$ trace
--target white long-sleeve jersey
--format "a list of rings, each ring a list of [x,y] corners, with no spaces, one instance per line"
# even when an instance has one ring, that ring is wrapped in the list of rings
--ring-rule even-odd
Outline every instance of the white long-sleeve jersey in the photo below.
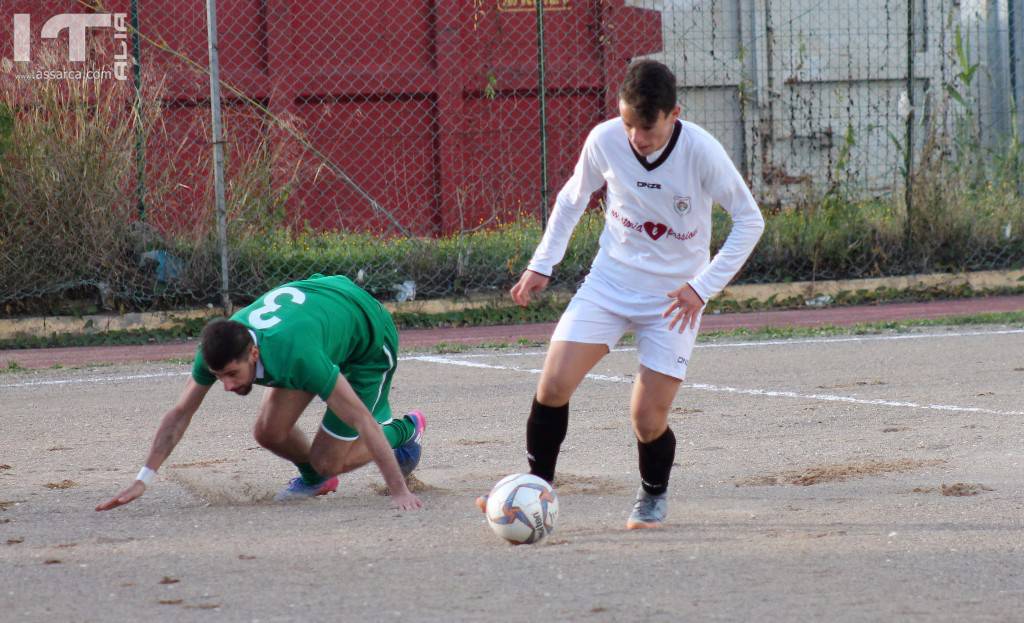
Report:
[[[574,173],[559,192],[547,228],[527,268],[546,276],[563,259],[571,234],[587,205],[591,194],[607,182],[605,223],[591,271],[631,289],[652,293],[668,293],[688,282],[705,302],[723,289],[741,268],[764,231],[764,219],[747,186],[718,140],[694,123],[678,121],[671,138],[655,161],[649,163],[630,146],[621,117],[597,125],[588,135]],[[733,227],[724,245],[710,262],[711,214],[713,202],[722,206],[732,217]]]

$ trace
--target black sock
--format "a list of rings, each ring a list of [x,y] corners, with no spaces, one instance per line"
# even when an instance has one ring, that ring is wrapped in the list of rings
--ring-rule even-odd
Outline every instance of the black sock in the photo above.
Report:
[[[560,446],[567,433],[569,406],[567,402],[564,406],[553,407],[544,405],[538,402],[535,396],[533,401],[530,414],[527,422],[527,457],[530,467],[530,473],[552,483]]]
[[[676,447],[676,440],[674,434],[670,428],[666,428],[666,430],[660,437],[653,441],[645,443],[638,440],[639,466],[643,490],[652,495],[660,495],[666,492]]]

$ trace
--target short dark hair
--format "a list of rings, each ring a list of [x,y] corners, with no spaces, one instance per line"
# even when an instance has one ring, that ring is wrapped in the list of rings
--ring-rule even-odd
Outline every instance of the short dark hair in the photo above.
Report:
[[[253,341],[247,327],[239,322],[227,319],[216,319],[207,324],[201,335],[201,350],[205,364],[210,370],[217,371],[224,369],[229,363],[243,358]]]
[[[645,122],[652,123],[658,119],[659,112],[669,114],[677,104],[677,89],[675,76],[667,66],[659,62],[645,59],[631,63],[618,92],[619,99],[636,111]]]

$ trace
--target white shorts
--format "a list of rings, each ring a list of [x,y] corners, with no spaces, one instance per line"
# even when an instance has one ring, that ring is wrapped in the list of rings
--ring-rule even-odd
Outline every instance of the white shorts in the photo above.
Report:
[[[672,331],[668,327],[671,317],[663,319],[662,314],[672,301],[665,294],[655,295],[635,291],[607,281],[599,275],[591,273],[572,299],[560,319],[552,335],[551,341],[568,341],[592,344],[605,344],[611,350],[625,332],[632,329],[635,333],[640,365],[655,371],[682,380],[685,376],[700,324],[700,315],[694,328],[688,327],[680,333],[678,323]]]

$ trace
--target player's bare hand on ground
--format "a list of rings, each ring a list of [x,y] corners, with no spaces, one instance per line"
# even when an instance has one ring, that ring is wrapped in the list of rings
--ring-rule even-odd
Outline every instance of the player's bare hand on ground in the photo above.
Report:
[[[679,332],[682,333],[687,327],[695,328],[701,310],[705,303],[688,283],[666,295],[672,300],[668,308],[661,315],[666,318],[674,314],[669,324],[669,330],[673,330],[676,324],[679,323]]]
[[[515,304],[525,307],[529,304],[532,294],[544,290],[548,285],[550,278],[530,270],[525,270],[519,280],[511,290],[511,295]]]
[[[122,491],[116,496],[108,501],[99,505],[94,510],[101,511],[109,510],[128,503],[143,495],[147,485],[137,479],[132,485]]]
[[[418,510],[422,509],[423,505],[422,501],[414,494],[410,492],[397,495],[392,497],[392,507],[400,510],[407,511]]]

